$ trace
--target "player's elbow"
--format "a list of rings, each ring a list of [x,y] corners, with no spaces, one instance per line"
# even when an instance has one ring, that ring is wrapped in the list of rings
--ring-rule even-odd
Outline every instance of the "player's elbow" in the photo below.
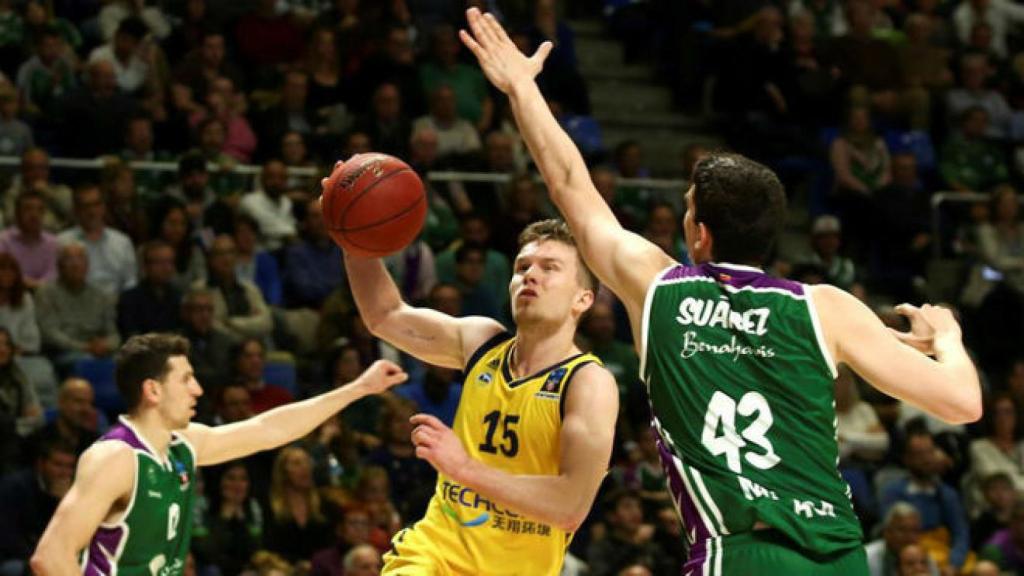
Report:
[[[568,532],[575,532],[581,526],[588,516],[589,510],[589,506],[584,507],[576,507],[572,509],[564,511],[556,520],[555,525],[562,530]]]
[[[56,568],[54,564],[57,554],[53,551],[48,550],[46,545],[41,543],[37,548],[30,559],[29,564],[31,569],[31,573],[39,576],[43,576],[56,573]]]
[[[982,401],[980,395],[976,398],[950,407],[947,413],[941,416],[942,420],[951,425],[958,425],[974,423],[982,417],[983,413]]]

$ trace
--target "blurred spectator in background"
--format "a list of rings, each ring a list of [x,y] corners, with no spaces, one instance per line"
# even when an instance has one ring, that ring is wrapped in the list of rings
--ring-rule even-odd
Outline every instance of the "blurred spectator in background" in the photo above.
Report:
[[[181,326],[180,311],[182,292],[174,283],[175,269],[175,250],[168,244],[160,240],[153,240],[143,245],[140,250],[143,267],[143,276],[138,285],[121,293],[117,303],[117,318],[118,330],[123,338],[150,332],[176,332]]]
[[[958,191],[986,192],[994,186],[1007,182],[1009,178],[1009,171],[1005,155],[1000,147],[986,138],[989,125],[989,114],[984,108],[975,106],[967,109],[960,114],[959,130],[948,139],[942,150],[939,168],[943,178],[949,186]]]
[[[237,252],[234,240],[230,236],[222,235],[215,239],[209,252],[207,280],[193,283],[193,288],[208,288],[212,289],[214,308],[214,326],[228,333],[234,340],[239,341],[245,338],[265,338],[269,336],[273,326],[270,310],[257,287],[249,282],[238,280],[236,268]]]
[[[0,484],[0,512],[4,519],[0,533],[0,574],[12,576],[28,572],[28,561],[49,521],[61,500],[70,489],[77,458],[72,448],[61,442],[53,442],[46,445],[32,466],[4,477]]]
[[[84,246],[88,253],[88,282],[112,297],[135,285],[137,280],[137,266],[135,252],[131,240],[123,233],[106,225],[106,205],[99,187],[93,184],[85,184],[75,190],[74,199],[77,225],[57,236],[61,244],[75,242]]]
[[[154,207],[152,211],[154,215],[152,228],[155,238],[167,244],[173,251],[173,285],[180,290],[185,290],[194,283],[205,279],[207,271],[207,262],[194,234],[185,204],[176,198],[168,196],[161,199]]]
[[[292,240],[296,235],[296,223],[291,200],[287,195],[286,184],[287,175],[284,163],[275,159],[265,163],[261,169],[260,188],[245,195],[242,199],[239,206],[240,211],[255,220],[259,227],[260,237],[263,246],[271,250],[276,250]]]
[[[249,393],[254,414],[258,414],[293,401],[293,396],[286,388],[264,381],[264,370],[266,362],[266,350],[260,339],[248,338],[240,343],[234,350],[234,381],[245,386]]]
[[[192,288],[183,296],[181,309],[182,323],[182,333],[190,342],[189,359],[198,380],[207,390],[206,396],[210,397],[205,403],[213,403],[218,387],[230,381],[232,341],[230,334],[214,325],[214,299],[212,291],[205,288]]]
[[[253,284],[257,286],[267,304],[271,306],[280,306],[283,301],[282,277],[279,271],[277,259],[268,250],[262,249],[259,245],[259,226],[255,220],[246,213],[236,215],[234,223],[234,236],[237,251],[236,266],[236,273],[239,280]]]
[[[270,510],[264,538],[266,549],[277,553],[292,562],[311,558],[314,553],[330,543],[330,529],[323,514],[320,497],[313,481],[311,460],[307,452],[300,447],[290,446],[280,450],[274,463],[270,492]]]
[[[307,307],[319,310],[330,293],[341,286],[344,281],[344,272],[342,267],[340,250],[328,235],[319,198],[313,198],[306,203],[301,239],[287,248],[285,255],[284,285],[287,305],[291,307]]]
[[[433,29],[431,36],[431,59],[420,66],[420,75],[426,93],[433,95],[443,86],[449,87],[454,104],[451,116],[465,119],[479,133],[485,132],[491,125],[493,121],[494,106],[485,80],[482,74],[477,68],[459,61],[459,53],[461,45],[452,26],[448,25],[440,25]],[[433,101],[436,96],[430,96]]]
[[[51,232],[62,230],[71,224],[73,216],[73,192],[68,186],[51,181],[50,162],[49,154],[41,148],[31,148],[22,154],[19,173],[14,179],[11,186],[5,194],[4,212],[9,218],[11,214],[16,214],[16,203],[21,194],[30,191],[39,194],[44,203],[43,228]]]
[[[16,259],[22,272],[22,280],[27,288],[34,289],[46,282],[54,280],[57,275],[57,260],[59,245],[56,237],[43,229],[46,208],[45,199],[39,192],[25,191],[20,194],[15,203],[15,220],[13,226],[0,233],[0,249]]]
[[[61,247],[58,263],[58,279],[43,286],[37,292],[38,318],[44,346],[49,352],[60,370],[67,370],[75,360],[88,357],[99,358],[112,354],[121,341],[116,328],[116,313],[112,296],[104,292],[86,279],[91,262],[83,244],[72,242]]]

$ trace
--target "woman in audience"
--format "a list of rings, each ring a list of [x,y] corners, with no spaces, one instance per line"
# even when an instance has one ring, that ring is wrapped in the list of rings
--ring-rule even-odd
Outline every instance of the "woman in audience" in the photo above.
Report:
[[[321,499],[313,481],[312,460],[307,452],[300,447],[291,446],[282,449],[278,454],[273,469],[270,492],[271,517],[267,525],[266,536],[264,540],[266,548],[280,555],[289,561],[309,560],[314,552],[330,544],[330,528],[321,510]]]
[[[380,550],[386,550],[391,538],[402,526],[402,518],[391,499],[390,481],[388,471],[378,466],[370,466],[363,469],[360,475],[355,495],[358,502],[368,510],[371,523],[369,542]]]
[[[11,470],[12,466],[18,461],[18,438],[24,438],[43,425],[43,417],[42,410],[32,385],[24,374],[14,362],[14,347],[9,334],[5,328],[0,328],[0,476]]]
[[[57,393],[57,376],[50,361],[41,354],[41,338],[32,294],[28,292],[17,260],[7,252],[0,252],[0,326],[8,332],[8,342],[12,345],[16,364],[29,380],[41,405],[46,408],[56,407]]]
[[[396,397],[385,408],[381,416],[380,423],[382,446],[367,456],[367,462],[385,469],[389,477],[391,490],[395,498],[395,505],[403,518],[418,518],[422,516],[433,493],[437,474],[432,467],[423,460],[416,457],[411,437],[412,427],[408,419],[417,412],[417,407],[409,401]]]
[[[872,199],[876,191],[888,185],[891,180],[890,155],[885,142],[875,133],[868,108],[863,106],[854,106],[849,110],[845,130],[831,145],[830,158],[835,177],[836,194],[853,248],[864,248],[863,243],[868,237],[873,216]]]
[[[234,227],[234,237],[237,251],[236,258],[236,272],[238,279],[247,281],[257,286],[260,290],[266,303],[271,306],[280,306],[283,298],[283,289],[277,261],[272,254],[258,247],[259,230],[258,225],[249,215],[239,214],[235,216]]]
[[[253,553],[261,548],[264,520],[263,511],[256,499],[252,497],[248,470],[242,461],[233,461],[222,469],[219,479],[219,491],[213,494],[210,507],[206,511],[201,530],[193,530],[193,548],[202,564],[216,566],[222,575],[239,574],[248,563]]]
[[[206,277],[206,261],[202,250],[194,240],[191,227],[185,207],[181,202],[165,196],[155,209],[154,230],[157,237],[171,245],[175,251],[175,263],[176,275],[173,283],[178,288],[184,291],[196,281]]]
[[[1019,407],[1011,394],[1005,391],[994,394],[984,412],[984,436],[970,443],[969,450],[971,465],[968,475],[973,481],[967,495],[970,500],[969,505],[976,505],[981,502],[980,482],[991,475],[1001,472],[1009,476],[1017,492],[1024,492],[1024,444],[1019,437],[1017,418],[1019,414]]]

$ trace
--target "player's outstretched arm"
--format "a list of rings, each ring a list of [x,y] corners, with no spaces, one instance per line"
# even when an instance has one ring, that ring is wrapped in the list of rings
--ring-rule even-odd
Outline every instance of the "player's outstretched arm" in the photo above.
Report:
[[[478,347],[495,335],[506,329],[494,319],[480,317],[455,318],[432,309],[413,307],[404,302],[397,287],[380,259],[363,259],[346,254],[344,258],[347,275],[358,310],[370,332],[407,353],[427,363],[461,370]]]
[[[578,369],[568,393],[561,430],[559,472],[557,476],[513,475],[470,458],[453,431],[433,416],[418,413],[412,420],[417,426],[412,433],[417,456],[427,460],[439,471],[455,481],[508,508],[568,531],[575,531],[586,517],[609,464],[618,409],[618,390],[613,376],[604,368],[593,363]]]
[[[552,199],[571,228],[584,259],[600,280],[629,305],[641,307],[649,284],[659,272],[673,262],[661,249],[639,236],[623,229],[591,181],[588,169],[579,151],[552,114],[535,81],[552,47],[551,42],[545,42],[532,57],[527,57],[520,52],[494,17],[489,14],[481,14],[476,8],[466,11],[472,32],[460,31],[461,39],[477,58],[485,74],[492,83],[508,96],[519,129],[545,181]]]
[[[67,576],[80,574],[78,555],[87,545],[101,523],[119,500],[127,501],[134,484],[135,455],[128,446],[118,442],[100,442],[86,450],[81,456],[73,485],[61,501],[42,536],[30,562],[32,573],[41,576]]]
[[[981,390],[977,371],[963,345],[960,328],[949,309],[928,305],[919,308],[903,304],[896,309],[911,321],[911,331],[905,334],[887,329],[873,312],[853,296],[834,287],[822,285],[812,288],[813,299],[820,318],[827,344],[837,363],[845,363],[882,392],[911,404],[949,423],[968,423],[978,420],[982,413]]]
[[[353,381],[340,387],[304,401],[284,405],[249,419],[228,425],[213,427],[192,423],[184,433],[196,452],[197,464],[201,466],[212,465],[243,457],[258,451],[272,449],[305,436],[327,419],[355,401],[372,394],[379,394],[407,379],[407,374],[397,365],[387,360],[378,360]]]

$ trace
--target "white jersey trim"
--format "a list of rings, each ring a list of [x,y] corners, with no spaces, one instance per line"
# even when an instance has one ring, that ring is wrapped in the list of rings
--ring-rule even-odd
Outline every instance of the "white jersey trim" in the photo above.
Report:
[[[824,358],[833,379],[838,377],[837,367],[827,344],[821,325],[812,294],[812,287],[804,285],[804,289],[808,310],[814,330],[819,350]]]
[[[641,320],[640,332],[639,377],[642,382],[646,382],[645,373],[647,357],[649,321],[649,316],[653,301],[654,294],[657,288],[664,284],[662,280],[663,276],[669,271],[680,265],[674,262],[658,273],[655,278],[649,285],[646,292]]]

